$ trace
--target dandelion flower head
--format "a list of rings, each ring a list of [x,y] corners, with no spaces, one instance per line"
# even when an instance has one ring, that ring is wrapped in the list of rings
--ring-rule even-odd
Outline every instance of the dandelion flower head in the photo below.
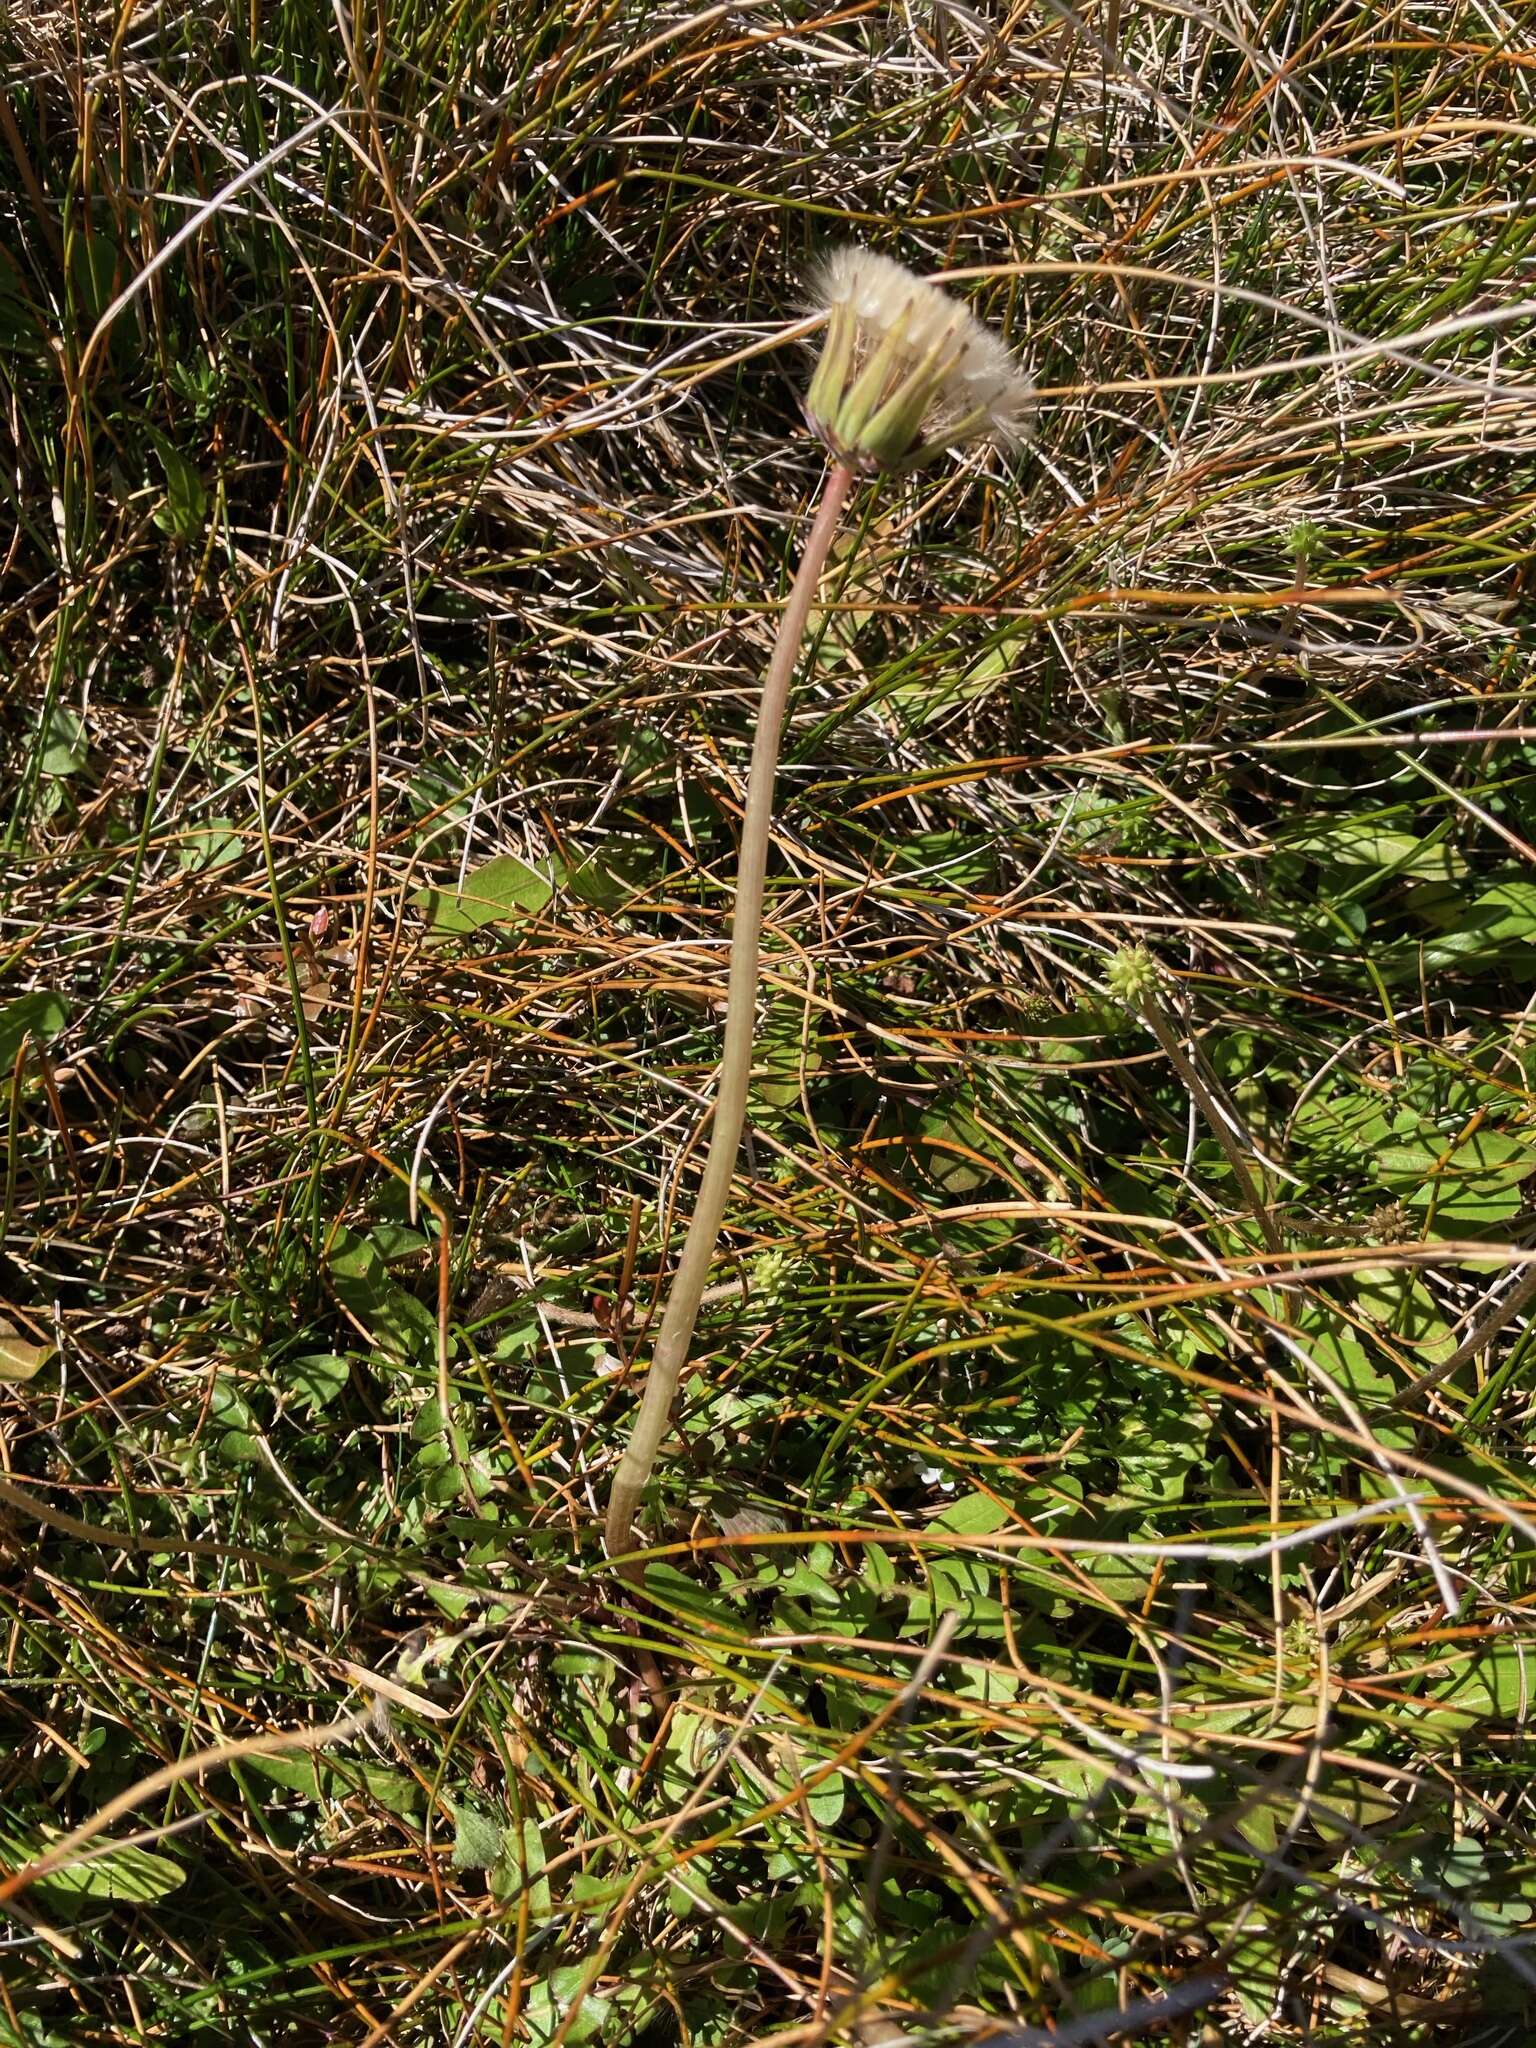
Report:
[[[828,316],[824,346],[805,402],[809,421],[836,457],[864,470],[903,470],[917,467],[949,449],[984,440],[1010,445],[1021,438],[1033,398],[1030,378],[1003,340],[939,287],[923,281],[887,257],[854,246],[835,251],[820,263],[814,279],[815,302]]]

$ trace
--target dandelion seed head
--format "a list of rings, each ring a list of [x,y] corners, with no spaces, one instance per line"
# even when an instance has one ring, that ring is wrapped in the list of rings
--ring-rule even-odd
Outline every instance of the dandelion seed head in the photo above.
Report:
[[[943,290],[914,276],[894,260],[854,246],[834,251],[819,263],[813,281],[815,305],[829,315],[823,350],[806,402],[811,423],[835,454],[861,468],[897,470],[919,466],[945,450],[984,440],[1008,446],[1020,441],[1032,404],[1032,381],[1004,341]]]

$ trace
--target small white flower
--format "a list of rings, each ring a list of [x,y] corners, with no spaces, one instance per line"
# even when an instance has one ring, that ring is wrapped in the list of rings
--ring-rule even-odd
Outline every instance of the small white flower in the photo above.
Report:
[[[850,246],[833,253],[821,262],[815,278],[816,304],[828,314],[827,337],[805,404],[810,422],[836,457],[861,469],[902,470],[918,466],[947,449],[982,440],[1011,444],[1021,439],[1032,403],[1032,381],[1001,338],[978,322],[963,305],[885,256]]]

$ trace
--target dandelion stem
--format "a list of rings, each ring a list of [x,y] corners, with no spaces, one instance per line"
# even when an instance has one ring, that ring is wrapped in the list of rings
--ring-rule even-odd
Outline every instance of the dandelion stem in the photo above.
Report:
[[[709,1145],[696,1205],[687,1231],[631,1437],[614,1476],[607,1511],[604,1542],[611,1558],[631,1551],[633,1518],[653,1469],[689,1351],[698,1310],[725,1213],[743,1129],[753,1053],[764,886],[780,737],[790,686],[812,606],[854,475],[849,465],[831,466],[799,569],[780,618],[774,650],[763,684],[747,786],[733,918],[726,1016]],[[638,1564],[624,1574],[638,1581]]]

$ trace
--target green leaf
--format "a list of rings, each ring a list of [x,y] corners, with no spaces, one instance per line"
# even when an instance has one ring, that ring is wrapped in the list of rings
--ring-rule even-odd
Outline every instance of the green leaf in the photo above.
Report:
[[[1471,913],[1482,920],[1483,937],[1502,943],[1521,941],[1536,942],[1536,883],[1511,879],[1495,885],[1474,900]]]
[[[73,775],[85,766],[88,758],[88,743],[84,722],[77,713],[67,707],[55,705],[49,713],[44,730],[40,768],[45,777],[60,779]]]
[[[1358,1166],[1361,1153],[1385,1142],[1392,1129],[1388,1105],[1379,1091],[1341,1087],[1336,1091],[1316,1096],[1304,1104],[1293,1120],[1293,1136],[1323,1167],[1345,1171]]]
[[[1365,870],[1377,876],[1450,879],[1467,872],[1467,858],[1452,846],[1358,818],[1346,818],[1304,830],[1283,843],[1285,852],[1302,854],[1326,867]]]
[[[651,1598],[668,1611],[685,1615],[735,1636],[740,1634],[740,1618],[724,1601],[714,1598],[692,1579],[670,1564],[662,1561],[648,1564],[645,1569],[646,1590]]]
[[[77,306],[83,310],[92,324],[100,318],[113,298],[121,262],[120,253],[114,238],[101,226],[93,222],[71,238],[69,249],[69,276]]]
[[[531,1914],[546,1916],[552,1903],[549,1881],[542,1876],[547,1860],[542,1834],[537,1822],[530,1817],[523,1821],[520,1828],[509,1827],[502,1831],[490,1884],[492,1896],[504,1902],[527,1890]]]
[[[455,894],[429,889],[418,891],[413,900],[425,909],[435,929],[442,934],[462,935],[496,923],[516,922],[543,911],[555,893],[550,879],[515,856],[505,855],[493,858],[466,876],[462,889]]]
[[[207,494],[196,466],[168,441],[162,440],[157,450],[166,476],[167,492],[165,499],[153,514],[154,522],[160,530],[178,541],[189,543],[201,535],[207,515]]]
[[[215,1374],[207,1390],[208,1412],[217,1423],[226,1428],[247,1429],[255,1426],[255,1418],[234,1377],[225,1371]]]
[[[530,1989],[523,2017],[530,2048],[544,2048],[558,2035],[569,2048],[582,2048],[585,2043],[616,2044],[632,2038],[633,2025],[624,2018],[652,1996],[635,1984],[621,1984],[613,1991],[588,1990],[573,2021],[568,2017],[578,1991],[590,1972],[585,1965],[561,1966]]]
[[[452,1867],[459,1872],[486,1870],[495,1865],[501,1852],[504,1830],[499,1822],[468,1805],[455,1807],[455,1837],[452,1855]]]
[[[1172,1408],[1155,1400],[1133,1407],[1117,1419],[1106,1444],[1118,1463],[1122,1492],[1139,1506],[1170,1503],[1183,1498],[1189,1476],[1202,1463],[1211,1426],[1209,1418],[1195,1406]]]
[[[773,1775],[781,1791],[796,1793],[819,1828],[832,1828],[841,1817],[846,1804],[846,1789],[841,1772],[832,1772],[812,1786],[805,1781],[814,1775],[814,1767],[807,1758],[802,1769],[793,1769],[781,1763]],[[751,1777],[743,1771],[737,1774],[745,1796],[753,1798],[755,1790]]]
[[[54,1343],[37,1344],[21,1335],[8,1320],[0,1316],[0,1382],[18,1383],[29,1381],[55,1353],[57,1347]]]
[[[1339,1773],[1332,1778],[1325,1793],[1318,1795],[1308,1812],[1308,1823],[1325,1841],[1357,1841],[1361,1830],[1398,1824],[1404,1813],[1404,1801],[1367,1778],[1351,1779]],[[1293,1795],[1277,1795],[1283,1802],[1288,1821],[1296,1809]]]
[[[1440,1313],[1423,1278],[1408,1268],[1362,1267],[1354,1275],[1357,1302],[1375,1322],[1422,1366],[1433,1365],[1455,1348],[1455,1338]]]
[[[1444,928],[1422,945],[1422,963],[1428,969],[1484,965],[1507,974],[1528,972],[1536,953],[1536,884],[1518,880],[1499,883],[1467,903],[1458,898]]]
[[[423,1233],[393,1221],[384,1221],[374,1225],[369,1232],[369,1240],[385,1262],[394,1262],[418,1256],[430,1248],[432,1241]]]
[[[927,1110],[918,1119],[919,1144],[929,1176],[944,1195],[952,1199],[961,1199],[999,1176],[990,1162],[1000,1142],[984,1130],[970,1113],[963,1090],[944,1106]]]
[[[1478,1649],[1463,1660],[1457,1660],[1450,1676],[1433,1686],[1433,1699],[1442,1707],[1467,1718],[1468,1727],[1489,1719],[1525,1721],[1536,1708],[1536,1650],[1515,1640]]]
[[[939,831],[906,835],[896,843],[890,879],[912,887],[929,887],[937,890],[991,887],[996,881],[997,864],[995,846],[991,839],[957,831]]]
[[[893,1589],[898,1581],[894,1563],[884,1545],[868,1544],[865,1549],[861,1575],[863,1582],[878,1594],[883,1594]]]
[[[281,1382],[293,1391],[300,1405],[311,1415],[319,1413],[341,1394],[350,1379],[351,1361],[345,1357],[327,1353],[311,1353],[286,1361],[280,1371]]]
[[[63,999],[49,991],[34,991],[15,1000],[0,1012],[0,1073],[9,1074],[25,1039],[44,1046],[60,1034],[68,1023],[69,1011]]]
[[[42,345],[43,325],[34,309],[22,273],[6,253],[0,250],[0,349],[15,350],[37,360],[36,352]]]
[[[358,1766],[367,1793],[379,1806],[401,1818],[420,1812],[425,1804],[425,1792],[417,1779],[408,1773],[373,1764]]]
[[[244,849],[243,837],[230,819],[214,819],[204,825],[190,829],[183,834],[177,853],[178,864],[184,872],[195,873],[211,871],[231,864],[240,858]]]
[[[334,1783],[334,1773],[313,1754],[254,1757],[243,1760],[237,1769],[252,1771],[284,1788],[314,1800]]]
[[[338,1300],[366,1331],[385,1356],[398,1364],[436,1345],[437,1321],[427,1306],[394,1282],[375,1247],[356,1233],[342,1227],[333,1238],[329,1263],[331,1282]]]
[[[665,735],[653,726],[641,725],[633,728],[622,753],[622,765],[627,778],[636,779],[651,769],[671,760],[675,751]]]
[[[1521,1206],[1519,1183],[1536,1169],[1536,1150],[1497,1132],[1482,1129],[1458,1146],[1444,1151],[1434,1148],[1433,1141],[1387,1147],[1377,1155],[1375,1166],[1380,1179],[1413,1206],[1433,1206],[1441,1227],[1454,1224],[1476,1225],[1499,1221],[1515,1214]]]
[[[575,864],[558,863],[557,872],[561,885],[580,900],[598,909],[620,911],[651,885],[659,864],[659,850],[652,840],[616,837],[599,846],[595,851]]]
[[[831,1581],[826,1569],[817,1570],[813,1562],[803,1557],[794,1557],[777,1582],[779,1596],[807,1600],[813,1606],[838,1614],[846,1608],[848,1596]],[[817,1545],[817,1551],[826,1551],[830,1563],[830,1547]]]
[[[971,1536],[992,1534],[1010,1520],[1010,1511],[1005,1504],[977,1491],[962,1497],[936,1517],[929,1526],[933,1529]]]
[[[1233,1992],[1247,2019],[1257,2026],[1267,2025],[1279,2000],[1294,1942],[1293,1931],[1282,1918],[1265,1906],[1250,1906],[1239,1920],[1227,1926],[1217,1921],[1216,1930],[1222,1939]]]
[[[771,1004],[761,1026],[754,1050],[754,1067],[751,1090],[753,1102],[778,1111],[799,1104],[803,1076],[819,1070],[824,1062],[817,1045],[814,1013],[808,1018],[804,1004],[785,999]]]
[[[169,1856],[131,1845],[90,1856],[90,1844],[80,1852],[85,1859],[39,1877],[31,1889],[49,1896],[50,1902],[69,1900],[153,1904],[175,1893],[186,1881],[187,1871]],[[7,1861],[19,1865],[45,1853],[60,1833],[52,1829],[42,1840],[28,1843],[8,1834],[3,1838]]]

